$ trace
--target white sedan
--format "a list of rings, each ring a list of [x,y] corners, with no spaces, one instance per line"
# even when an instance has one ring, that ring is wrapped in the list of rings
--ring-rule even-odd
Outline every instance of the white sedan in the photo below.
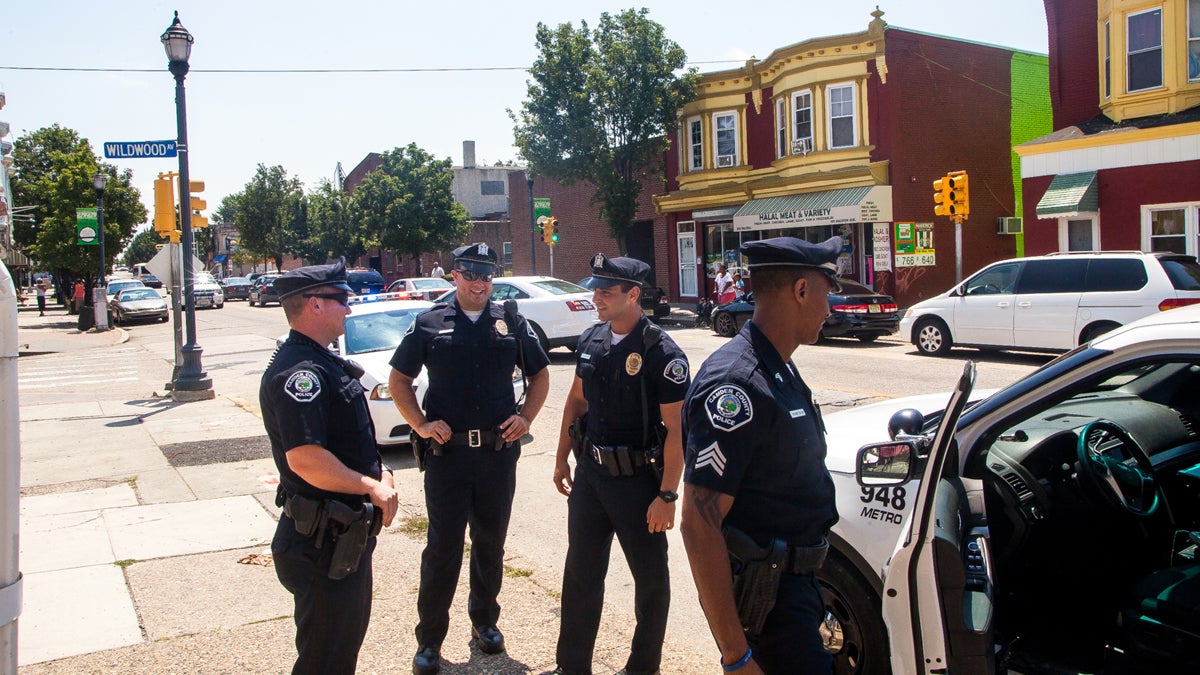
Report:
[[[590,291],[573,283],[551,277],[537,276],[519,276],[515,277],[496,277],[493,282],[492,301],[500,304],[510,299],[516,300],[519,313],[527,319],[545,350],[560,346],[574,350],[582,333],[599,320]],[[454,290],[437,299],[441,302],[449,302],[454,296]]]
[[[443,278],[437,277],[426,277],[422,278],[410,278],[394,280],[387,288],[387,293],[400,293],[407,294],[408,299],[434,300],[448,291],[453,290],[454,286]]]

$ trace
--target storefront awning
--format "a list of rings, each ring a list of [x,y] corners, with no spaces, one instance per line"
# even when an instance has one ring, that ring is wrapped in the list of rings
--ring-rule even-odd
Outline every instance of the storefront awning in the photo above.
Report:
[[[1036,215],[1040,218],[1054,218],[1071,217],[1082,213],[1098,211],[1098,188],[1095,171],[1056,175],[1036,207]]]
[[[752,200],[743,205],[733,216],[734,231],[744,231],[868,222],[890,222],[892,218],[892,199],[891,186],[883,185],[830,190]]]
[[[1,258],[8,269],[27,268],[31,265],[30,259],[23,254],[15,250],[8,250]]]

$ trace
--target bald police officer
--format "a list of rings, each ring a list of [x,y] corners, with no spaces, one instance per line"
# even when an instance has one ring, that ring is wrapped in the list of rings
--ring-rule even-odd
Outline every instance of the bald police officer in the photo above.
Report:
[[[260,406],[280,478],[277,502],[283,509],[272,544],[274,567],[283,586],[294,595],[297,657],[292,673],[353,673],[371,614],[372,558],[379,526],[390,524],[399,504],[391,473],[383,464],[374,442],[374,430],[359,377],[362,370],[332,353],[327,346],[343,333],[350,288],[347,284],[343,262],[293,270],[274,281],[291,330],[264,373],[260,388]]]
[[[526,434],[545,400],[549,385],[549,360],[530,324],[519,314],[491,302],[492,280],[497,268],[497,253],[486,244],[477,243],[454,250],[453,280],[457,289],[453,301],[436,305],[416,319],[393,354],[389,385],[395,403],[415,434],[432,442],[432,451],[425,456],[425,490],[429,527],[421,567],[416,634],[419,649],[413,660],[413,672],[422,675],[439,672],[440,648],[448,632],[449,614],[462,563],[465,529],[471,527],[469,612],[473,638],[485,654],[505,651],[504,637],[496,625],[501,608],[496,600],[502,583],[504,547],[515,489],[515,472],[522,436]],[[518,408],[511,377],[518,364],[528,378],[524,407]],[[411,385],[423,366],[429,370],[429,384],[422,411]]]
[[[666,531],[674,526],[676,493],[683,467],[680,415],[690,376],[686,356],[665,332],[646,318],[640,307],[641,288],[650,282],[650,268],[645,262],[625,257],[609,259],[598,253],[592,261],[591,287],[601,323],[585,331],[579,340],[576,374],[564,410],[553,480],[559,492],[569,497],[568,548],[563,584],[556,674],[590,675],[594,647],[603,606],[604,587],[612,540],[615,532],[635,580],[635,627],[630,656],[621,674],[648,675],[658,672],[670,601]],[[584,420],[582,437],[576,432],[576,468],[573,480],[568,459],[572,447],[571,428],[581,416]],[[650,457],[661,463],[661,475],[652,469]]]
[[[842,249],[840,237],[816,245],[790,236],[745,243],[741,249],[752,271],[756,302],[753,317],[732,340],[711,355],[702,365],[688,393],[684,413],[686,499],[682,509],[681,531],[702,605],[720,651],[724,671],[746,673],[828,673],[833,668],[818,631],[824,612],[822,595],[814,574],[825,558],[827,532],[837,520],[833,483],[824,464],[826,453],[824,426],[811,392],[789,359],[798,345],[814,343],[829,312],[827,295],[839,287],[835,262]]]

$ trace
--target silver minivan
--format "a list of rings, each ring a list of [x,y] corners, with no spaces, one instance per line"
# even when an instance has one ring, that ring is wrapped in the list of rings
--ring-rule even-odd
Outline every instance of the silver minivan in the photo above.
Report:
[[[1071,252],[1001,261],[987,266],[948,291],[907,309],[900,322],[900,333],[926,355],[944,355],[953,345],[999,349],[1006,348],[1039,351],[1067,351],[1119,326],[1148,315],[1184,305],[1200,303],[1200,266],[1194,256],[1169,253],[1132,252]]]

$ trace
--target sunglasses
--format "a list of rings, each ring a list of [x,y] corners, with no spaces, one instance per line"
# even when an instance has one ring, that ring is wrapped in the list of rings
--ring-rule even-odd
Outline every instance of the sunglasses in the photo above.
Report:
[[[349,294],[345,293],[331,294],[320,294],[314,293],[312,294],[304,294],[304,297],[309,298],[320,298],[329,300],[333,300],[344,307],[348,306]]]
[[[477,272],[465,269],[455,269],[466,281],[471,282],[478,281],[491,282],[493,279],[493,273]]]

